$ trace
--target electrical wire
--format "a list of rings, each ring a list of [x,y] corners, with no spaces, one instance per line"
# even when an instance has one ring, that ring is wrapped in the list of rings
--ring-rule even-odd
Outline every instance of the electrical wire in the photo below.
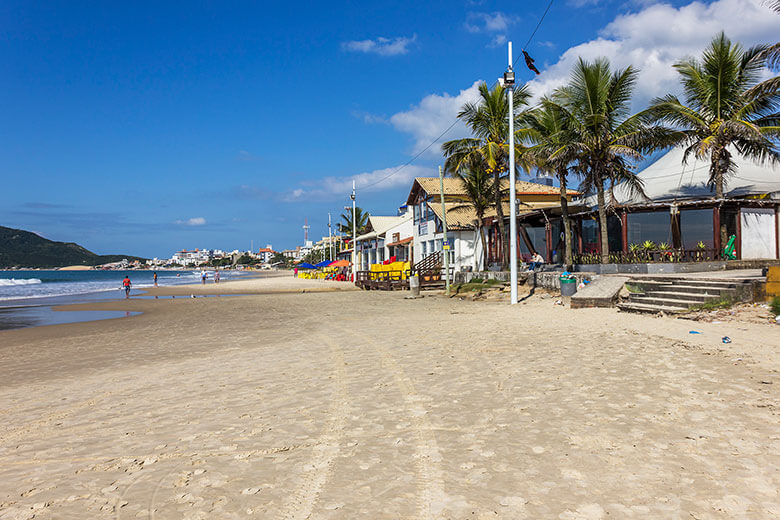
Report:
[[[382,182],[395,175],[402,170],[410,165],[440,140],[456,126],[459,120],[456,118],[444,131],[424,148],[406,162],[387,175],[374,182],[361,187],[361,189],[366,189],[374,186]],[[523,48],[523,51],[527,47],[540,27],[542,22],[548,13],[554,1],[555,0],[550,0],[544,12]],[[518,55],[513,62],[512,67],[514,67],[520,59],[520,55]],[[491,89],[495,87],[498,83],[498,80],[492,84]]]

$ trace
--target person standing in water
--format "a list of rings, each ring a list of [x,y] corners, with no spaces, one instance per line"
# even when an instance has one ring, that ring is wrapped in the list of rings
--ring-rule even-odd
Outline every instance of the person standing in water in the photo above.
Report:
[[[206,285],[207,274],[208,273],[204,270],[202,270],[201,274],[202,284]]]
[[[130,292],[131,288],[131,281],[127,274],[122,283],[122,284],[124,288],[127,300],[129,297]]]
[[[153,272],[153,276],[154,286],[157,287],[158,285],[158,276],[156,272],[156,271]]]
[[[214,276],[214,283],[217,284],[220,282],[220,273],[218,268],[217,267]]]

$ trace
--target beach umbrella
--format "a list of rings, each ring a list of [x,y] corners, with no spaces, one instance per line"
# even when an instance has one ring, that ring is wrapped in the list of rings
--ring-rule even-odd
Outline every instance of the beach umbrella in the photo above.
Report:
[[[350,262],[342,259],[343,260],[338,260],[333,262],[329,264],[329,267],[348,267],[350,264]]]
[[[307,262],[304,262],[296,266],[300,269],[315,269],[317,268],[313,265]]]
[[[316,268],[328,267],[333,262],[329,260],[325,260],[327,261],[323,261],[316,264],[315,265]]]

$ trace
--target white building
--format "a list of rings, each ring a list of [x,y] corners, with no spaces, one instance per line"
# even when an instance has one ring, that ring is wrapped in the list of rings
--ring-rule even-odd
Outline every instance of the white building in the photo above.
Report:
[[[207,262],[213,257],[213,252],[209,250],[196,249],[191,251],[183,250],[176,252],[171,258],[171,262],[186,266],[197,265]]]
[[[460,181],[453,178],[444,178],[444,196],[447,209],[447,218],[450,265],[456,271],[467,269],[481,270],[482,245],[476,232],[476,217],[472,208],[464,202],[465,197]],[[444,251],[442,207],[440,192],[440,181],[438,177],[416,178],[411,189],[407,202],[413,213],[413,238],[412,257],[415,264],[420,262],[427,257]]]
[[[269,243],[265,248],[259,249],[257,256],[263,263],[271,263],[272,258],[277,254]]]
[[[369,215],[368,232],[356,237],[357,249],[356,262],[358,270],[369,270],[372,264],[380,263],[390,258],[390,247],[395,233],[399,238],[402,233],[410,233],[412,225],[412,215],[410,211],[406,211],[402,216],[373,216]],[[387,240],[387,232],[391,232],[390,240]]]

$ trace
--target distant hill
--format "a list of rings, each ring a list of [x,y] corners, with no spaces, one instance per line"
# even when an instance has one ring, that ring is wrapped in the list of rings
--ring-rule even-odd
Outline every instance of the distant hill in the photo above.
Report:
[[[145,259],[137,257],[124,255],[98,255],[75,243],[57,242],[46,239],[34,233],[0,226],[0,268],[19,267],[41,268],[60,267],[74,265],[83,265],[92,266],[119,261],[125,258],[129,261]]]

